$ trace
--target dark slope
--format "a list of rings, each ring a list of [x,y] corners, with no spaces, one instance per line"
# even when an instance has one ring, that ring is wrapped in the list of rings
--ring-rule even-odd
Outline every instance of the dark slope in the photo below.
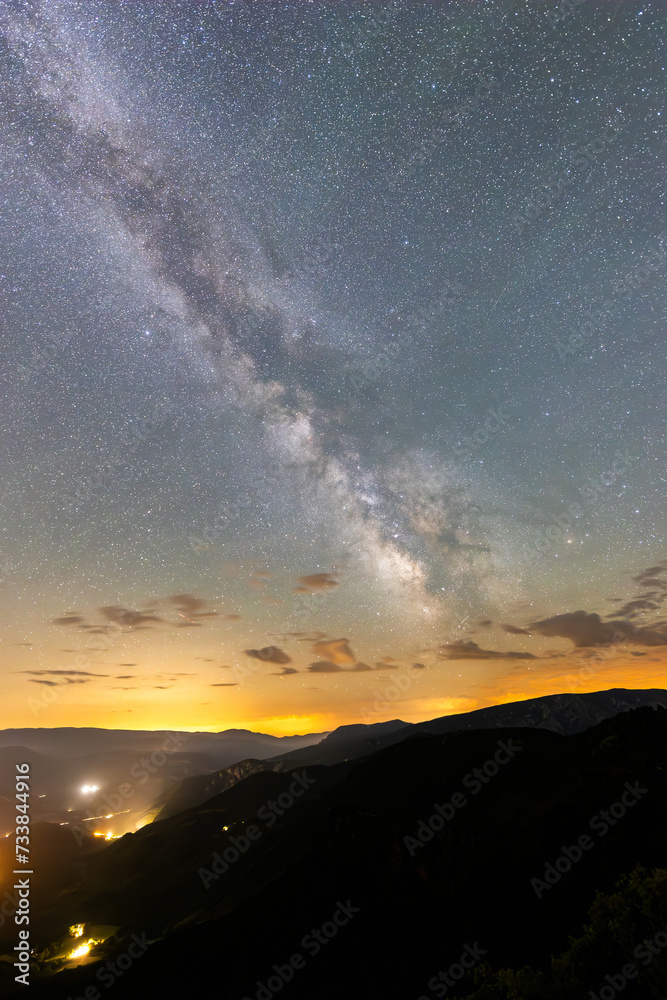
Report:
[[[246,759],[212,773],[200,774],[184,779],[165,799],[164,804],[157,815],[155,820],[164,820],[186,809],[196,806],[221,793],[241,781],[256,773],[267,770],[283,770],[282,765],[269,763],[252,759]]]
[[[456,731],[520,727],[543,728],[562,735],[572,735],[615,715],[639,707],[660,705],[667,708],[667,691],[660,689],[613,689],[603,692],[552,695],[478,710],[472,712],[442,717],[421,723],[409,724],[398,720],[366,726],[356,725],[340,727],[318,744],[297,749],[274,757],[270,761],[280,761],[291,767],[318,764],[330,764],[361,756],[401,741],[412,733],[442,734]]]
[[[442,736],[416,735],[364,759],[307,771],[314,784],[269,826],[257,812],[290,788],[291,773],[256,773],[208,802],[126,837],[85,861],[80,884],[58,900],[47,921],[109,923],[157,940],[125,970],[117,987],[124,998],[187,995],[201,991],[222,1000],[256,996],[259,987],[298,951],[306,963],[279,992],[286,998],[393,997],[433,996],[427,982],[459,959],[466,944],[481,947],[490,966],[549,968],[549,957],[568,947],[568,935],[579,934],[597,890],[612,891],[617,880],[636,866],[667,867],[664,827],[667,790],[667,712],[644,709],[628,712],[569,737],[538,729],[459,732]],[[31,996],[80,997],[104,965],[64,971],[40,987],[34,972]],[[591,849],[539,898],[530,880],[544,877],[545,866],[586,833],[593,840]],[[315,956],[303,937],[326,922],[347,901],[360,910]],[[619,801],[629,786],[638,788],[638,800],[602,836],[590,821]],[[234,835],[238,846],[254,824],[262,832],[218,878],[213,878],[213,854],[226,852]],[[430,833],[423,824],[458,793],[466,800],[423,847],[404,838]],[[476,792],[474,770],[493,760],[502,740],[514,753]],[[580,967],[568,997],[584,996],[602,980],[598,966]],[[640,993],[629,983],[624,997],[659,996],[639,980]],[[448,996],[465,996],[470,985],[449,990]],[[650,912],[658,920],[662,904],[658,899]],[[119,953],[127,951],[127,936],[116,945]]]

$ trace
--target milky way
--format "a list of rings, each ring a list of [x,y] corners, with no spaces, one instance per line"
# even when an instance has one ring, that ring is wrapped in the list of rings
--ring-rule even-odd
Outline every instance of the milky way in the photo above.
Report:
[[[357,661],[417,657],[444,644],[453,649],[536,654],[528,625],[583,608],[604,615],[635,596],[631,577],[664,558],[664,341],[660,325],[666,255],[660,179],[663,9],[657,3],[481,4],[10,3],[0,6],[4,202],[0,216],[0,299],[3,346],[2,543],[5,644],[39,638],[39,668],[56,666],[52,620],[74,617],[76,629],[111,628],[97,609],[130,609],[142,619],[116,621],[136,634],[157,624],[214,631],[226,657],[277,649],[267,662],[306,665],[309,649],[280,653],[298,631],[324,645],[347,635]],[[164,605],[169,594],[203,594],[208,612],[186,605]],[[665,591],[655,586],[641,611],[654,624]]]

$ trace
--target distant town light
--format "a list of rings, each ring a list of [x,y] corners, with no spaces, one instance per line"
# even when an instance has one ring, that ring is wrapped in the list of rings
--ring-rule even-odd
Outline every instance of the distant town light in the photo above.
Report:
[[[69,954],[69,958],[74,959],[86,955],[90,950],[91,945],[88,943],[84,943]]]

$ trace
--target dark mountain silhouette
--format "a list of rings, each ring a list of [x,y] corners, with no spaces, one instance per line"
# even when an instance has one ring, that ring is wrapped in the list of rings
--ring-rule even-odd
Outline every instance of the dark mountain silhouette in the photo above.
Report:
[[[169,794],[165,798],[165,802],[156,816],[156,820],[166,819],[184,810],[200,804],[228,789],[238,782],[252,775],[265,770],[282,770],[283,766],[279,763],[274,764],[252,759],[247,759],[215,772],[197,775],[185,779]]]
[[[0,729],[0,748],[23,746],[52,757],[71,758],[97,753],[101,754],[117,751],[141,753],[158,751],[166,739],[174,735],[173,731],[113,730],[94,728],[56,728],[52,729]],[[320,741],[327,733],[279,737],[237,729],[231,729],[218,733],[196,732],[175,732],[188,752],[213,756],[218,766],[224,766],[246,757],[263,758],[271,752],[284,751]]]
[[[124,959],[119,994],[124,998],[210,994],[236,1000],[279,994],[285,998],[442,997],[429,983],[441,972],[462,971],[445,995],[478,1000],[569,1000],[596,991],[632,957],[634,946],[664,930],[667,919],[667,855],[664,833],[667,786],[667,710],[644,707],[624,712],[570,736],[530,726],[430,734],[406,726],[403,740],[363,756],[330,765],[253,773],[212,798],[99,849],[82,851],[78,864],[70,861],[67,884],[42,895],[31,925],[36,952],[63,938],[70,924],[107,925],[118,929],[91,954],[91,964],[57,972],[44,951],[32,972],[31,996],[82,997],[87,986],[100,985],[115,956],[126,956],[133,936],[147,944],[137,959]],[[664,996],[667,948],[644,967],[636,957],[637,977],[626,982],[623,998]],[[473,974],[465,976],[458,958],[475,954]],[[62,829],[40,823],[45,840]],[[326,929],[315,955],[312,932]],[[0,964],[10,992],[12,971]],[[591,841],[575,855],[583,835]],[[10,857],[0,853],[2,872]]]
[[[612,689],[608,691],[580,694],[559,694],[477,710],[472,712],[442,717],[422,723],[410,724],[398,720],[366,726],[358,725],[340,727],[319,743],[287,752],[270,760],[290,766],[304,766],[308,764],[330,764],[360,756],[403,740],[412,733],[442,734],[455,731],[493,728],[530,727],[544,728],[562,735],[575,734],[618,713],[644,706],[661,706],[667,708],[667,691],[660,689],[635,690],[627,689]]]

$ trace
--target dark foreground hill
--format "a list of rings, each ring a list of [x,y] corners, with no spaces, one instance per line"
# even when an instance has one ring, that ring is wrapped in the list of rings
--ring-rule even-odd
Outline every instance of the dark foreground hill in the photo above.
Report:
[[[155,801],[155,818],[164,819],[192,806],[197,805],[228,787],[241,777],[258,770],[273,770],[325,764],[330,765],[362,757],[400,742],[418,733],[435,735],[464,730],[489,729],[519,727],[542,728],[563,735],[574,734],[618,713],[642,706],[667,707],[667,692],[659,689],[645,690],[615,689],[603,692],[553,695],[436,719],[416,724],[407,724],[399,720],[368,725],[362,724],[339,727],[325,738],[283,753],[267,760],[243,760],[214,772],[186,777],[173,788],[167,787]]]
[[[417,732],[425,734],[442,734],[465,730],[525,727],[545,729],[563,735],[573,735],[619,713],[645,706],[667,708],[667,691],[660,689],[611,689],[606,691],[579,694],[569,693],[550,695],[438,718],[415,724],[407,724],[399,720],[368,725],[352,725],[340,727],[320,741],[286,752],[270,759],[270,763],[280,762],[291,767],[318,764],[333,764],[390,746]]]
[[[96,999],[114,987],[123,998],[202,996],[233,1000],[368,998],[473,997],[477,1000],[581,1000],[622,979],[624,998],[662,998],[667,981],[667,901],[667,711],[641,707],[569,736],[531,728],[409,735],[399,743],[358,759],[294,770],[256,772],[215,797],[98,850],[81,852],[71,863],[67,882],[39,898],[31,928],[36,956],[28,996]],[[94,940],[94,927],[107,927],[105,943],[92,947],[90,964],[53,973],[56,953],[67,949],[67,928],[80,922]],[[12,994],[12,970],[5,966],[6,989]]]

